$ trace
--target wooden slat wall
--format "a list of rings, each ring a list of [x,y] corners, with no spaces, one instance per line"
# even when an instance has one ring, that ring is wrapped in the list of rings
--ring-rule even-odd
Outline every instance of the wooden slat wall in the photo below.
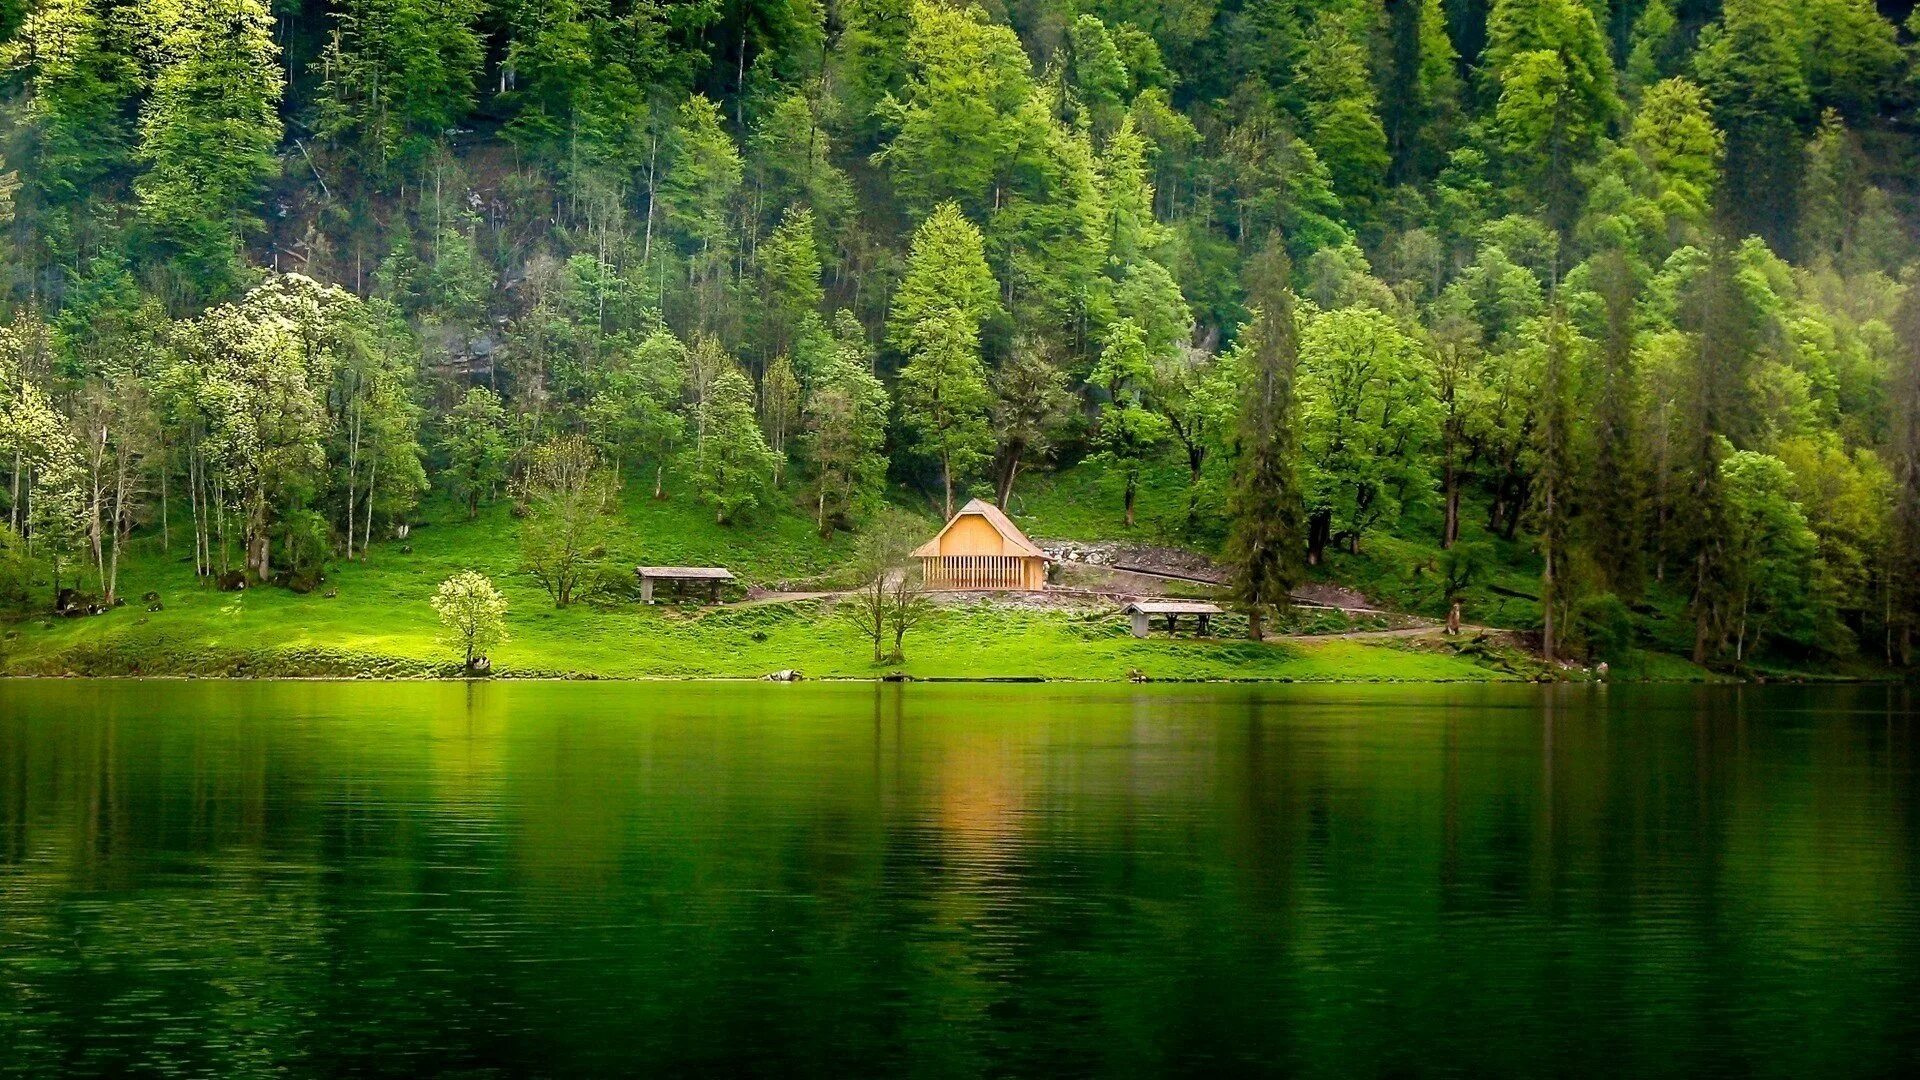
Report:
[[[1032,560],[1016,556],[955,555],[922,558],[923,581],[928,589],[957,591],[1014,590],[1032,591],[1044,588],[1044,568],[1029,567]]]

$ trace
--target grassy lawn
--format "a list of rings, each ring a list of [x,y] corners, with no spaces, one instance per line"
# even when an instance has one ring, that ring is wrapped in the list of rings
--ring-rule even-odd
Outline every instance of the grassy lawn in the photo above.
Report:
[[[321,590],[303,596],[273,586],[223,594],[198,583],[183,552],[140,551],[122,571],[125,606],[95,618],[32,618],[10,625],[0,647],[0,671],[16,674],[375,675],[417,676],[452,672],[428,599],[441,580],[464,568],[489,573],[509,598],[511,640],[493,655],[501,674],[619,677],[753,677],[788,667],[816,677],[871,677],[897,670],[919,677],[1024,677],[1119,680],[1136,673],[1155,679],[1478,680],[1501,677],[1495,670],[1458,657],[1339,640],[1280,646],[1237,641],[1135,640],[1118,614],[1023,610],[988,604],[945,607],[909,637],[905,664],[874,666],[869,644],[824,602],[806,602],[699,611],[613,600],[560,610],[518,569],[517,524],[503,504],[488,508],[470,525],[458,507],[435,501],[406,543],[378,543],[367,561],[335,565]],[[850,553],[848,537],[821,542],[808,520],[793,514],[734,530],[714,524],[706,510],[687,498],[656,502],[640,494],[627,497],[608,547],[608,574],[624,588],[636,563],[722,564],[754,584],[801,583],[831,575]],[[140,596],[158,592],[162,610],[150,612]]]

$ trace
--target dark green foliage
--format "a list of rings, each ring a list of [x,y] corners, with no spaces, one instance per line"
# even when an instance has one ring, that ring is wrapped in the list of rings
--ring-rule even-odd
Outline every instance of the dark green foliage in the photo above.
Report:
[[[1908,653],[1920,605],[1920,397],[1912,278],[1912,43],[1867,0],[1099,0],[1079,4],[772,0],[27,0],[0,16],[1,485],[12,580],[110,593],[119,545],[158,546],[211,580],[240,571],[306,586],[406,531],[428,480],[477,518],[496,492],[526,482],[541,447],[586,446],[611,482],[627,476],[644,504],[697,499],[715,535],[744,536],[790,519],[824,535],[867,528],[888,502],[945,509],[974,491],[1063,523],[1060,534],[1151,539],[1226,553],[1256,632],[1307,570],[1435,615],[1458,596],[1472,619],[1546,629],[1569,658],[1622,650],[1615,604],[1635,604],[1647,639],[1719,663],[1772,651]]]
[[[1276,236],[1248,267],[1248,293],[1256,317],[1245,332],[1256,337],[1243,386],[1234,441],[1233,478],[1229,493],[1227,557],[1232,568],[1232,591],[1249,618],[1249,636],[1260,638],[1266,617],[1291,605],[1290,591],[1300,578],[1306,538],[1295,450],[1294,385],[1298,357],[1293,294],[1288,285],[1290,266]]]

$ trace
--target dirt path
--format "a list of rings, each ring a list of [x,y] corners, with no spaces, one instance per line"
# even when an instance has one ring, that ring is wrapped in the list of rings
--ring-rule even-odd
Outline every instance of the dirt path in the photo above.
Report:
[[[1354,631],[1326,634],[1308,634],[1268,635],[1267,641],[1304,642],[1335,640],[1366,641],[1401,640],[1447,637],[1444,625],[1435,625],[1383,630]],[[1471,637],[1502,632],[1492,628],[1463,624],[1457,637]]]

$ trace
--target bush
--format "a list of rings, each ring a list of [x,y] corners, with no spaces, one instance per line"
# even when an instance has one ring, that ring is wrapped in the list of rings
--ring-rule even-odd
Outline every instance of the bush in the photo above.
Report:
[[[19,610],[27,607],[37,570],[35,562],[27,552],[25,542],[10,526],[0,523],[0,609]]]
[[[1582,598],[1574,607],[1571,616],[1572,643],[1584,651],[1588,659],[1618,662],[1627,658],[1633,650],[1638,630],[1638,622],[1628,605],[1611,592]]]

